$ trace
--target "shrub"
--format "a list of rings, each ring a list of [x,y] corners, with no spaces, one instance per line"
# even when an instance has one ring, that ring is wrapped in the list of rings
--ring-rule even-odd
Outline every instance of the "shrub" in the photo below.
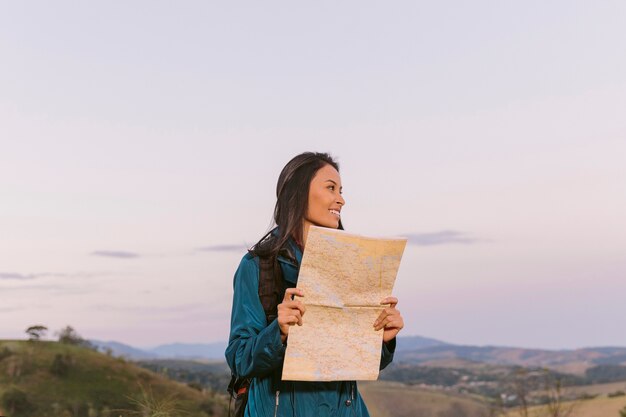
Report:
[[[34,406],[28,399],[26,393],[16,388],[12,388],[4,393],[2,397],[2,403],[3,407],[7,413],[14,417],[18,417],[30,414],[34,410]]]
[[[68,355],[56,354],[52,363],[50,370],[50,372],[54,375],[61,377],[65,376],[69,371],[71,364],[71,357]]]
[[[84,340],[75,330],[74,328],[69,325],[62,329],[57,332],[58,337],[58,341],[61,343],[67,344],[80,345]]]
[[[194,381],[195,382],[191,382],[187,383],[187,386],[191,388],[201,392],[203,391],[203,387],[202,384],[199,383]]]
[[[4,359],[12,355],[13,353],[8,347],[4,346],[2,350],[0,350],[0,362]]]

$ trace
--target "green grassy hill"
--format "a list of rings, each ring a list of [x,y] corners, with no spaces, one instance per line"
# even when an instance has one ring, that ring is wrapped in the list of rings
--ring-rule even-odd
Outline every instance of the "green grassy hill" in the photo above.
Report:
[[[170,417],[182,415],[190,417],[223,416],[227,414],[227,401],[225,397],[206,390],[201,391],[171,380],[121,359],[111,357],[84,347],[54,342],[0,341],[0,414],[9,417],[35,416],[40,417],[113,417],[124,416]]]

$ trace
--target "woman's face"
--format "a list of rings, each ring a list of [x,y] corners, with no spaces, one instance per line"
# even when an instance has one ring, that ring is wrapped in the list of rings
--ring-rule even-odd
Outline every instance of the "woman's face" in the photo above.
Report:
[[[310,184],[308,200],[308,209],[305,218],[305,226],[312,224],[318,226],[326,227],[335,229],[339,227],[340,213],[345,201],[341,195],[342,186],[340,177],[338,171],[330,165],[326,165],[317,171]]]

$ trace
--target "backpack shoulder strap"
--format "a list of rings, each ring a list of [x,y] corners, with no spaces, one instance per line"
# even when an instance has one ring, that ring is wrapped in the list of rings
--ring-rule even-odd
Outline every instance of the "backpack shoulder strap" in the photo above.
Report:
[[[259,281],[258,294],[266,316],[267,324],[271,323],[277,316],[277,307],[283,299],[285,290],[283,282],[283,277],[282,270],[276,257],[259,257]]]

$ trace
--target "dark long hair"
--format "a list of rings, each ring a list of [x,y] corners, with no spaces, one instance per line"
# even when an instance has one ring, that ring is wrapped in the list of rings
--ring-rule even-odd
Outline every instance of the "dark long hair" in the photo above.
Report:
[[[274,211],[274,221],[278,229],[278,233],[269,232],[258,241],[250,250],[251,254],[263,257],[275,257],[285,245],[289,238],[293,238],[298,243],[303,241],[303,221],[307,213],[309,189],[311,181],[319,169],[329,164],[339,172],[339,164],[327,153],[304,152],[291,159],[282,170],[279,176],[276,189],[277,200]],[[340,219],[338,229],[344,229]]]

